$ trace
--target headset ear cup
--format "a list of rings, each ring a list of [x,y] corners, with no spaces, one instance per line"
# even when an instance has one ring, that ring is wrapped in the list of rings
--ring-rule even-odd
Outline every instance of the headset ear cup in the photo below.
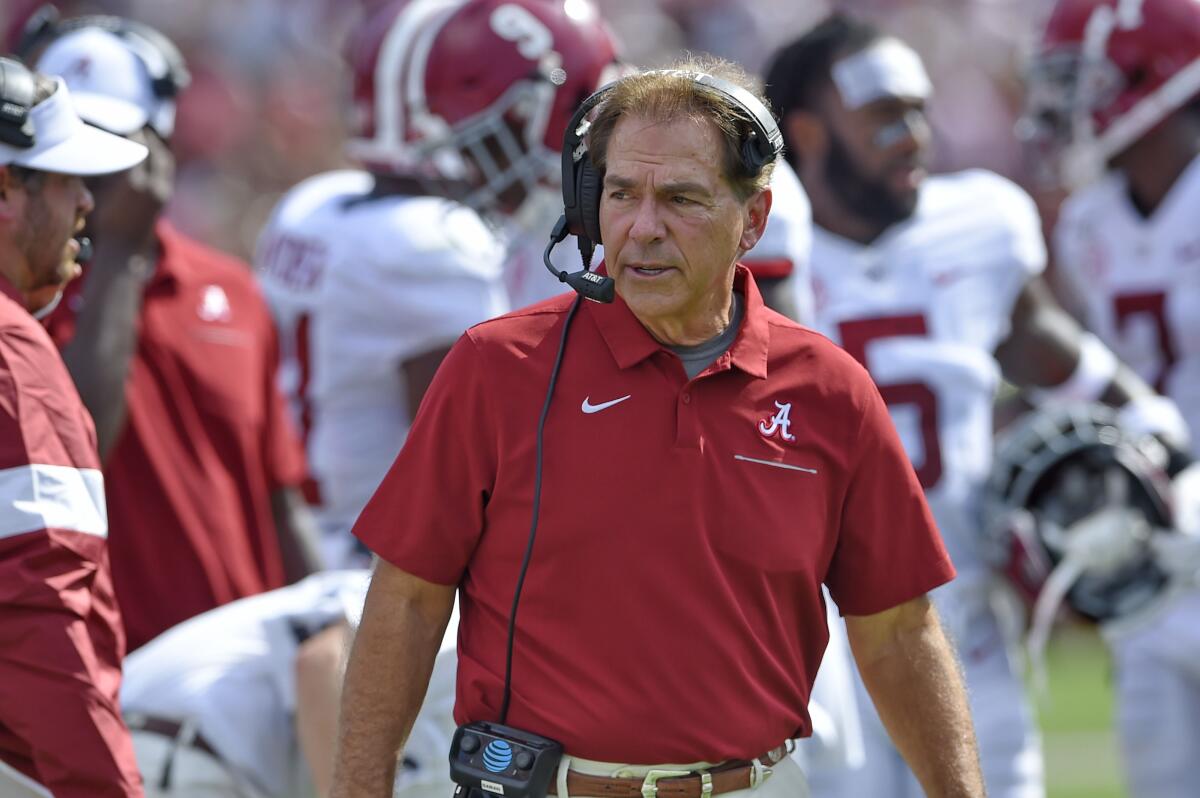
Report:
[[[585,157],[580,162],[577,179],[578,205],[582,229],[585,236],[595,244],[602,244],[599,220],[599,212],[602,184],[602,177],[592,164],[589,158]]]

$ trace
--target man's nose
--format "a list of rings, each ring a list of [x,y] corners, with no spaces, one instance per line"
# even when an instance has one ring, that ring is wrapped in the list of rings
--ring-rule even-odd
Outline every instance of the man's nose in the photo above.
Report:
[[[649,193],[639,201],[635,213],[635,217],[629,233],[630,238],[641,243],[649,243],[663,238],[664,232],[658,198]]]
[[[875,145],[879,151],[899,150],[908,153],[924,148],[930,137],[929,123],[924,114],[914,109],[910,109],[892,123],[880,129],[875,137]]]
[[[81,179],[79,187],[78,208],[80,214],[85,216],[91,213],[95,208],[94,198],[91,192]]]

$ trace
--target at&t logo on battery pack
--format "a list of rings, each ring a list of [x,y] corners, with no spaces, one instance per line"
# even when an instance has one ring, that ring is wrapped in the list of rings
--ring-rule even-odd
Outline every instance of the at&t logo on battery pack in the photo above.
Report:
[[[492,773],[502,773],[508,769],[513,759],[513,753],[510,745],[504,740],[494,740],[485,747],[483,758],[484,766]]]

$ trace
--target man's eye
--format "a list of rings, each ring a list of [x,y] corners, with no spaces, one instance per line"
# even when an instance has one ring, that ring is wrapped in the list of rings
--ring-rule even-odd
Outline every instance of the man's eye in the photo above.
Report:
[[[687,197],[678,195],[672,197],[672,202],[677,205],[689,205],[694,204],[693,200]]]
[[[609,193],[609,198],[619,200],[625,199],[629,196],[627,192],[623,190],[615,190]]]

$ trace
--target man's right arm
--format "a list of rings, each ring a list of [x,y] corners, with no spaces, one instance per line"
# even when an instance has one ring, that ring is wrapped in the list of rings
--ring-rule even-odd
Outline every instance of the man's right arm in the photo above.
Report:
[[[146,257],[134,254],[123,247],[104,248],[102,244],[97,250],[96,260],[89,267],[83,287],[83,307],[77,319],[75,334],[61,355],[95,424],[99,452],[102,463],[119,437],[126,418],[125,384],[136,347],[137,319],[141,309],[144,285],[154,265]]]
[[[331,798],[391,798],[398,755],[422,705],[429,679],[453,606],[456,587],[427,582],[381,560],[377,564],[347,666],[340,714],[339,735]]]

